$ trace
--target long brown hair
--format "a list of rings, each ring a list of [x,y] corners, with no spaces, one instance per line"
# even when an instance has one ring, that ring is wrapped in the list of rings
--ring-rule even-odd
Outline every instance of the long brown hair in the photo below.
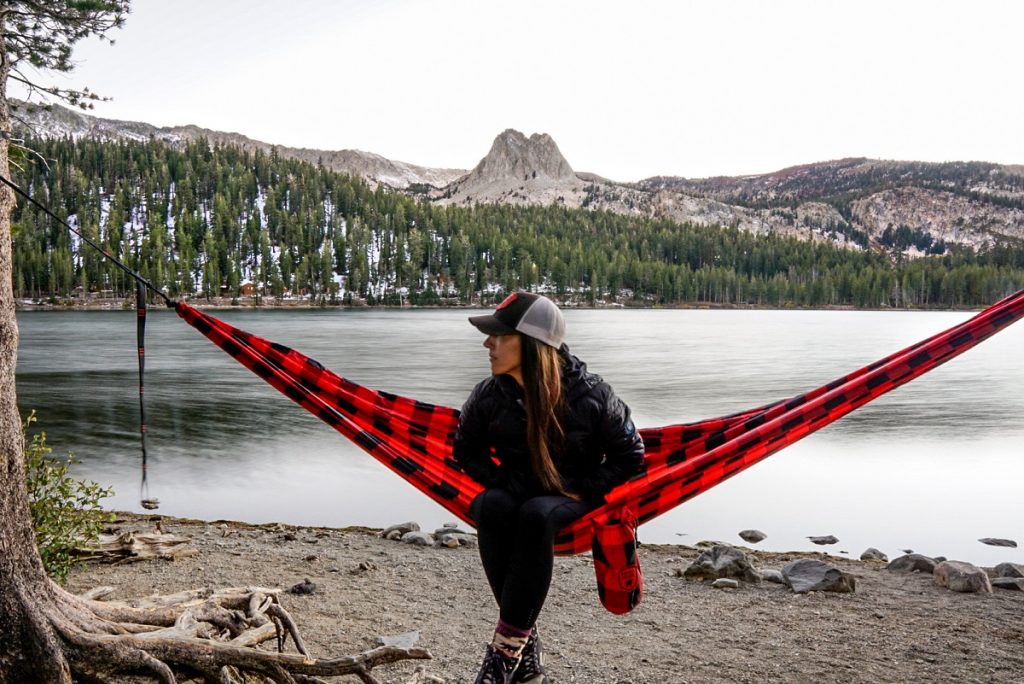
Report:
[[[564,411],[564,401],[561,377],[561,357],[555,348],[525,335],[520,335],[522,354],[521,364],[527,417],[527,441],[533,473],[546,491],[565,493],[555,463],[561,455],[564,444],[564,433],[562,422]]]

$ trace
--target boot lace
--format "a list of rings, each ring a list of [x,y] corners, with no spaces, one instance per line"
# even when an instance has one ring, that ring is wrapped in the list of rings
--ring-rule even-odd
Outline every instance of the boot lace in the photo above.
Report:
[[[489,645],[479,673],[474,684],[512,684],[514,675],[520,658],[505,655],[493,646]]]
[[[547,682],[543,665],[542,651],[538,633],[535,628],[530,634],[522,653],[519,666],[515,672],[515,678],[511,681],[515,684],[543,684]]]

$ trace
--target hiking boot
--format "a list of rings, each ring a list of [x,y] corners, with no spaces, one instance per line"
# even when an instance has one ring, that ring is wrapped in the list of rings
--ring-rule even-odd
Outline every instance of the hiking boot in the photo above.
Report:
[[[519,666],[516,671],[512,680],[513,684],[550,684],[543,667],[543,653],[538,631],[535,627],[530,633],[526,644],[522,652]]]
[[[519,657],[506,655],[492,644],[487,646],[487,651],[480,670],[474,684],[512,684],[516,669],[520,661]]]

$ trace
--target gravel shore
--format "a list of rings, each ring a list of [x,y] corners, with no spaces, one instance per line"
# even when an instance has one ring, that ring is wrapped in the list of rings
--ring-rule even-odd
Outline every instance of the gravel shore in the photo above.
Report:
[[[1024,682],[1024,593],[997,589],[991,594],[956,593],[935,585],[930,574],[887,571],[884,563],[856,561],[824,554],[748,552],[756,568],[774,570],[799,557],[823,558],[856,577],[856,592],[795,594],[784,586],[764,582],[735,589],[719,589],[678,576],[701,552],[688,546],[644,545],[641,549],[646,591],[642,604],[627,616],[613,616],[600,605],[590,557],[556,558],[554,582],[540,622],[551,679],[560,684],[676,684],[706,682]],[[374,646],[378,636],[419,632],[418,645],[430,650],[434,660],[403,662],[373,670],[381,682],[406,683],[417,665],[450,684],[472,682],[497,616],[475,549],[419,547],[380,538],[375,531],[196,521],[124,514],[117,523],[118,528],[151,531],[159,518],[163,532],[189,537],[199,554],[182,559],[82,565],[71,573],[66,588],[76,593],[107,584],[115,589],[108,599],[124,599],[201,587],[256,586],[288,588],[308,578],[317,588],[311,595],[281,595],[314,657],[324,657],[358,653]]]

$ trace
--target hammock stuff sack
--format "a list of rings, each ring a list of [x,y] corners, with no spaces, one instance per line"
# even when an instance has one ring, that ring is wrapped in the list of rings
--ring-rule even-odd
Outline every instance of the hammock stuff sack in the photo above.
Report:
[[[639,604],[643,595],[643,580],[637,548],[637,520],[631,509],[626,506],[607,513],[594,521],[592,544],[593,559],[600,601],[607,610],[615,614],[626,614]]]
[[[696,422],[639,430],[645,445],[645,470],[607,494],[607,503],[563,528],[555,538],[555,554],[570,555],[593,550],[595,523],[607,520],[610,513],[629,507],[639,525],[669,510],[874,399],[950,360],[1024,316],[1024,290],[999,301],[966,321],[806,393],[735,414]],[[174,305],[179,316],[253,372],[332,427],[467,524],[472,524],[468,506],[483,487],[463,472],[451,456],[459,411],[358,385],[335,374],[300,352],[240,330],[180,301]]]

